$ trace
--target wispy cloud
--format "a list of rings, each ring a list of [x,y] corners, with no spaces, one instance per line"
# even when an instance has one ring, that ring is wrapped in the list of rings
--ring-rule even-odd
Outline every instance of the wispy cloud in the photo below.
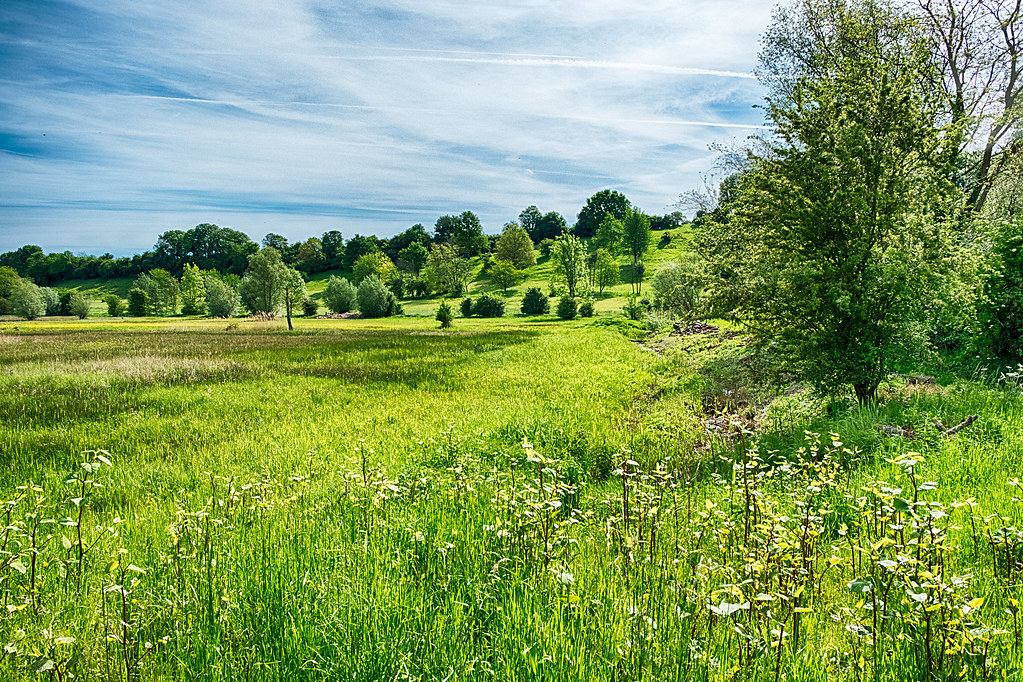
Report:
[[[383,0],[354,4],[252,0],[246,3],[169,3],[152,0],[64,1],[8,0],[0,15],[0,109],[0,251],[35,242],[48,250],[127,251],[149,248],[162,231],[216,221],[259,237],[271,230],[297,240],[329,229],[386,235],[450,212],[474,209],[492,231],[530,204],[562,212],[571,223],[587,196],[608,186],[620,189],[647,211],[662,212],[712,164],[707,144],[762,129],[759,85],[749,75],[755,61],[757,35],[769,19],[769,1],[732,6],[706,1],[652,3],[642,8],[571,0],[521,3]]]

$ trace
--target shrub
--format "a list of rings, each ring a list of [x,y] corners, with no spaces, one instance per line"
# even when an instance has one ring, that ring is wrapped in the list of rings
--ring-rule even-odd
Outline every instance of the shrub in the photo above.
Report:
[[[635,296],[630,296],[625,306],[623,306],[623,314],[631,320],[640,321],[648,308],[637,301]]]
[[[376,275],[370,274],[363,279],[357,290],[357,302],[360,313],[365,317],[375,318],[387,316],[391,307],[389,300],[393,295]]]
[[[106,295],[103,300],[107,307],[107,312],[110,317],[122,317],[125,311],[125,302],[120,296],[111,293]]]
[[[23,280],[14,287],[10,297],[11,310],[17,315],[31,320],[46,314],[46,304],[38,286],[27,280]]]
[[[466,297],[461,301],[460,306],[460,312],[463,317],[470,317],[473,313],[473,302],[470,297]]]
[[[307,298],[303,300],[301,305],[304,316],[309,317],[314,317],[317,315],[319,308],[319,304],[311,298]]]
[[[208,313],[211,317],[228,318],[236,315],[241,305],[240,293],[233,286],[219,279],[212,277],[206,277],[206,302]]]
[[[402,315],[404,312],[402,305],[398,299],[392,291],[388,291],[386,316]]]
[[[446,301],[442,301],[437,310],[435,319],[440,322],[440,328],[450,328],[453,323],[453,313],[450,305]]]
[[[78,292],[74,292],[70,297],[68,307],[70,314],[76,316],[80,319],[84,319],[89,315],[90,309],[89,299],[84,295]]]
[[[520,309],[521,313],[528,315],[541,315],[549,313],[549,300],[547,296],[543,294],[539,288],[535,287],[531,287],[525,292]]]
[[[344,277],[331,276],[328,280],[323,296],[323,299],[328,309],[333,313],[339,314],[348,312],[354,309],[357,304],[357,289]]]
[[[579,316],[586,318],[590,318],[594,316],[594,305],[592,300],[587,299],[579,306],[578,310]]]
[[[564,320],[569,320],[576,317],[578,310],[577,303],[574,298],[568,296],[564,296],[560,298],[556,311],[557,315]]]
[[[140,288],[136,287],[130,290],[128,296],[128,304],[127,309],[130,316],[141,317],[147,315],[149,308],[149,294]]]
[[[504,301],[490,294],[483,293],[472,306],[472,314],[478,317],[489,318],[501,317],[504,313],[504,309],[505,305]]]
[[[663,264],[653,275],[650,285],[654,295],[654,306],[679,319],[690,320],[698,316],[701,292],[702,266],[695,258],[689,258]]]

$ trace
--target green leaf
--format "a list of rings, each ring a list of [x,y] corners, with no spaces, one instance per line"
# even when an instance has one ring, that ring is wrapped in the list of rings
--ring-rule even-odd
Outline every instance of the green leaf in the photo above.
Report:
[[[865,593],[870,592],[873,586],[871,580],[869,579],[858,578],[848,583],[847,588],[854,593]]]

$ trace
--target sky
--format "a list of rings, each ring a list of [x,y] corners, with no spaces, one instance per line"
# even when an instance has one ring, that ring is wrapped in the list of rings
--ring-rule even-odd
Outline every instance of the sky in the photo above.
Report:
[[[128,255],[152,248],[160,233],[212,223],[244,232],[257,241],[271,231],[295,242],[337,228],[348,238],[357,233],[391,236],[418,222],[431,227],[439,216],[472,210],[492,234],[530,205],[563,214],[570,225],[589,196],[607,187],[621,192],[648,214],[669,213],[682,191],[699,186],[715,162],[711,144],[744,140],[764,124],[763,89],[753,77],[760,33],[768,26],[773,2],[550,0],[369,0],[365,2],[285,0],[3,0],[0,4],[0,253],[33,243],[50,252]]]

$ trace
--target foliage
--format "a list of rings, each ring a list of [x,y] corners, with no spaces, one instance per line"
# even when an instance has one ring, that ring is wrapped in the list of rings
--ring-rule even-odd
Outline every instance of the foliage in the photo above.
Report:
[[[429,253],[423,243],[417,242],[413,242],[397,253],[397,265],[399,269],[412,275],[418,277],[428,258]]]
[[[595,256],[593,270],[593,283],[601,294],[607,288],[613,287],[621,282],[620,272],[620,268],[616,258],[606,249],[598,249]]]
[[[357,294],[355,286],[345,278],[332,275],[328,280],[323,293],[323,299],[328,309],[333,313],[345,313],[354,310],[357,306]]]
[[[21,283],[22,279],[19,275],[16,269],[8,265],[2,265],[0,268],[0,314],[8,314],[11,312],[10,297],[16,287]]]
[[[468,257],[478,255],[487,247],[487,239],[483,233],[483,229],[478,217],[471,211],[465,211],[458,216],[449,215],[441,216],[436,222],[434,231],[436,242],[449,243],[457,247],[461,255]]]
[[[547,296],[543,294],[538,287],[530,287],[524,294],[520,309],[521,313],[527,315],[544,315],[549,313],[549,300]]]
[[[10,308],[14,314],[30,320],[46,315],[46,304],[38,286],[27,280],[21,280],[13,289],[10,295]]]
[[[180,284],[180,293],[182,304],[182,314],[187,315],[203,315],[207,314],[206,301],[206,288],[204,278],[198,267],[193,264],[185,264]]]
[[[89,299],[81,293],[76,291],[72,293],[69,300],[68,309],[70,314],[84,320],[90,314],[90,306]]]
[[[241,306],[241,298],[237,289],[219,278],[208,275],[205,277],[206,297],[206,306],[209,316],[219,318],[230,318],[237,314]]]
[[[578,306],[578,313],[580,317],[587,318],[593,317],[595,313],[594,302],[590,299],[586,299]]]
[[[718,292],[780,366],[827,392],[851,384],[861,402],[874,399],[880,381],[897,365],[919,355],[925,340],[925,307],[942,284],[937,271],[947,246],[941,222],[955,209],[946,200],[948,170],[944,145],[955,141],[934,127],[936,115],[926,76],[930,57],[913,38],[912,28],[881,6],[869,2],[822,8],[833,12],[826,35],[806,37],[817,41],[813,73],[776,84],[767,109],[777,128],[769,150],[750,156],[751,169],[741,178],[742,198],[729,225],[712,223],[703,229],[703,247],[719,273]]]
[[[319,303],[313,299],[308,297],[303,300],[301,305],[303,314],[306,317],[314,317],[318,314],[319,308]]]
[[[519,225],[525,230],[534,244],[538,244],[545,239],[554,239],[567,229],[567,224],[563,216],[556,212],[541,213],[535,205],[526,208],[519,215]]]
[[[150,301],[149,294],[142,288],[135,286],[130,289],[128,293],[128,298],[127,311],[130,316],[141,317],[148,315],[150,311]]]
[[[471,262],[459,254],[458,248],[450,244],[436,243],[431,246],[429,255],[422,273],[423,279],[428,282],[433,290],[439,293],[458,294],[465,290],[471,269]]]
[[[705,277],[702,261],[694,254],[688,253],[679,259],[665,263],[656,270],[650,283],[654,298],[652,305],[679,320],[693,320],[701,314],[700,300]]]
[[[624,228],[622,220],[618,219],[608,212],[604,217],[597,228],[591,242],[591,246],[599,251],[602,250],[606,251],[613,256],[617,256],[621,251],[624,245]]]
[[[555,240],[551,247],[550,262],[553,282],[564,283],[568,290],[569,297],[575,297],[585,276],[586,268],[586,248],[576,235],[568,233],[564,233]]]
[[[160,316],[172,315],[176,312],[179,293],[179,284],[177,279],[166,270],[161,268],[157,268],[138,276],[133,284],[133,288],[139,289],[147,293],[148,301],[145,314],[151,314]]]
[[[331,230],[324,233],[321,238],[321,248],[325,261],[324,265],[325,269],[334,269],[342,267],[344,259],[345,251],[343,236],[341,232],[337,230]]]
[[[508,288],[516,285],[525,280],[526,276],[525,272],[516,268],[512,262],[507,260],[497,260],[491,267],[489,272],[491,280],[496,284],[501,287],[504,292],[507,292]]]
[[[500,317],[504,315],[505,304],[503,300],[488,293],[483,293],[472,303],[471,310],[471,314],[476,317],[489,318]]]
[[[61,305],[59,293],[55,289],[48,287],[40,287],[39,291],[42,297],[46,307],[46,315],[51,316],[60,315]]]
[[[375,318],[387,316],[389,312],[389,298],[393,297],[381,280],[374,274],[369,274],[359,285],[357,291],[357,302],[360,313],[364,317]]]
[[[239,287],[242,301],[252,313],[278,313],[284,308],[287,289],[292,297],[304,298],[304,281],[300,273],[284,264],[279,251],[273,247],[267,247],[249,257],[249,265]]]
[[[123,316],[126,310],[126,305],[124,300],[116,294],[111,293],[106,295],[103,300],[107,307],[108,316],[113,317],[119,317]]]
[[[514,223],[508,223],[497,240],[495,250],[495,258],[499,261],[506,261],[512,263],[515,269],[524,270],[536,264],[536,257],[533,242],[526,230]]]
[[[579,237],[586,238],[592,237],[607,214],[611,214],[616,220],[624,220],[627,208],[631,205],[629,201],[623,194],[606,188],[590,197],[578,215],[577,221],[573,229],[574,234]]]
[[[984,316],[987,323],[987,336],[995,352],[1005,358],[1018,362],[1023,356],[1023,221],[1003,225],[997,230],[993,251],[993,266],[986,282],[986,291],[988,303],[985,307]]]
[[[472,316],[473,312],[473,301],[471,297],[466,297],[461,300],[459,307],[461,316],[467,318]]]
[[[444,329],[451,328],[453,325],[454,316],[451,307],[447,301],[441,301],[441,302],[437,309],[435,318],[440,324],[440,328]]]
[[[638,301],[636,295],[630,295],[628,298],[626,303],[623,307],[623,313],[629,320],[638,321],[642,319],[647,311],[648,307]]]
[[[368,236],[362,236],[356,233],[347,243],[344,248],[344,252],[342,262],[342,269],[352,271],[357,260],[363,255],[380,251],[380,242],[378,238],[372,235]]]
[[[576,300],[570,296],[564,296],[560,298],[556,311],[557,316],[564,320],[574,319],[577,315],[578,311],[578,306]]]
[[[622,223],[621,239],[626,252],[631,255],[634,266],[642,261],[650,242],[651,234],[649,217],[634,208],[627,208]]]
[[[356,261],[352,270],[353,282],[357,287],[368,275],[374,275],[381,281],[386,284],[390,282],[398,276],[397,270],[389,258],[383,253],[378,251],[362,255]]]
[[[297,270],[307,275],[329,269],[327,256],[324,252],[322,240],[316,237],[310,237],[305,241],[298,244],[295,250],[295,256],[294,265]]]

